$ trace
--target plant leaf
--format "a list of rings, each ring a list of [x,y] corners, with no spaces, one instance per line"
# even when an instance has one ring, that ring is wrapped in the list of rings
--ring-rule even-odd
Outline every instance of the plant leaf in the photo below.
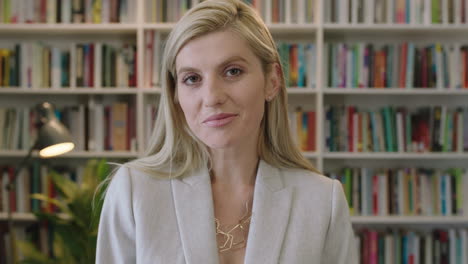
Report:
[[[40,200],[54,205],[58,207],[61,211],[65,213],[69,211],[67,205],[56,199],[51,198],[46,195],[38,193],[36,193],[29,196],[33,199],[35,199]]]
[[[17,241],[16,242],[17,248],[18,248],[25,258],[21,263],[32,263],[30,264],[37,263],[43,264],[47,263],[50,263],[48,257],[37,249],[35,247],[32,243],[24,241],[19,240]]]
[[[78,191],[79,187],[76,183],[64,177],[58,173],[54,171],[52,171],[49,175],[51,178],[56,188],[56,189],[63,198],[67,200],[69,199],[73,199],[76,192]]]
[[[62,263],[68,263],[72,264],[76,262],[70,252],[69,248],[65,246],[66,244],[63,240],[63,238],[57,233],[54,234],[54,239],[53,246],[54,254],[57,258],[62,259]]]
[[[83,178],[82,186],[81,184],[82,189],[92,189],[94,190],[97,185],[98,179],[97,181],[96,169],[98,164],[98,160],[89,160],[86,165],[84,170],[82,180]]]
[[[71,220],[62,218],[59,214],[40,212],[34,212],[34,215],[41,221],[45,221],[55,225],[56,224],[68,224],[70,221]],[[67,216],[66,214],[63,215]]]
[[[108,164],[106,159],[101,159],[98,163],[96,170],[96,175],[99,183],[106,179],[110,172],[110,168]]]
[[[79,259],[81,255],[83,255],[86,251],[86,243],[88,232],[76,226],[72,225],[57,225],[54,230],[58,236],[60,236],[63,242],[63,246],[69,250],[70,257],[71,255],[75,260]]]

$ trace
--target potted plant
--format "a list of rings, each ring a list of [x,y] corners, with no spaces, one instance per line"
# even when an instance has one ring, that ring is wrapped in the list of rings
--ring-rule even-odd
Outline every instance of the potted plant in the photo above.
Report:
[[[31,197],[56,206],[60,209],[58,213],[36,212],[34,213],[40,221],[46,221],[49,225],[53,227],[50,231],[52,234],[52,251],[53,259],[41,252],[33,243],[24,241],[18,241],[17,244],[20,251],[24,258],[19,262],[23,264],[61,264],[65,263],[70,264],[87,264],[95,262],[96,246],[99,218],[102,207],[103,197],[106,186],[105,180],[110,171],[106,160],[89,160],[85,168],[81,183],[76,183],[64,177],[56,172],[52,172],[48,175],[51,179],[61,199],[54,199],[42,194],[33,194]]]

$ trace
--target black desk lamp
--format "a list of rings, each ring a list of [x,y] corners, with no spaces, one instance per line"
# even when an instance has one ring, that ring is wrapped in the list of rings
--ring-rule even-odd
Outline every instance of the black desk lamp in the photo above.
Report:
[[[38,114],[37,128],[39,129],[37,138],[33,145],[29,150],[27,155],[24,157],[15,171],[14,176],[7,185],[6,188],[8,194],[7,197],[10,198],[10,192],[14,189],[16,178],[18,177],[20,170],[28,164],[32,156],[32,152],[35,150],[39,150],[39,158],[48,158],[61,155],[70,151],[74,148],[74,144],[70,135],[70,134],[64,125],[56,118],[53,107],[50,103],[44,102],[44,103],[37,105],[35,110]],[[10,241],[12,253],[13,263],[17,263],[18,258],[17,256],[13,226],[12,210],[11,205],[8,200],[8,227],[10,235]]]

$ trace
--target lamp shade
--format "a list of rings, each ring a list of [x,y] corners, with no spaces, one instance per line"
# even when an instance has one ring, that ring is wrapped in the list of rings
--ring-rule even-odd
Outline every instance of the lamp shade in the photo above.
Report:
[[[45,158],[56,156],[63,154],[70,151],[74,148],[74,143],[72,142],[72,138],[69,132],[65,126],[57,119],[54,113],[54,109],[50,103],[42,103],[37,107],[37,111],[39,115],[39,124],[40,128],[38,132],[38,136],[36,142],[36,146],[35,148],[39,150],[40,157]]]

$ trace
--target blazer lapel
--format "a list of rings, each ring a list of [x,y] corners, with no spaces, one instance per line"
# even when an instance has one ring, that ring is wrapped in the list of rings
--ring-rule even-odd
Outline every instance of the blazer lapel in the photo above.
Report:
[[[254,192],[254,198],[252,218],[247,243],[245,259],[245,264],[258,264],[256,263],[269,264],[278,263],[286,230],[288,224],[293,193],[293,189],[284,187],[279,170],[260,160]]]
[[[204,167],[195,173],[187,177],[172,180],[172,186],[174,202],[183,249],[187,264],[197,264],[201,263],[208,264],[219,264],[219,259],[217,249],[215,230],[213,202],[210,180],[208,170]]]

